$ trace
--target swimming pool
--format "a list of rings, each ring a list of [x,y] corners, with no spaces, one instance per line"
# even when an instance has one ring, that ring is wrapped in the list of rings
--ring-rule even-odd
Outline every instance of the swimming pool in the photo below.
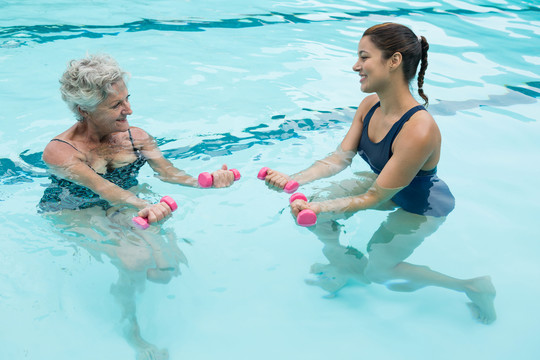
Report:
[[[220,191],[188,189],[159,182],[147,166],[138,178],[156,193],[172,195],[182,207],[165,225],[181,239],[177,245],[189,265],[181,265],[182,274],[165,286],[147,282],[137,295],[137,317],[146,340],[169,351],[171,359],[356,359],[366,357],[377,359],[533,359],[539,355],[538,263],[540,231],[536,225],[539,139],[540,52],[540,8],[535,1],[440,1],[426,2],[376,1],[228,1],[152,1],[82,1],[77,5],[62,1],[0,1],[0,219],[3,225],[0,250],[0,358],[5,359],[132,359],[135,355],[119,329],[120,309],[110,291],[119,274],[111,260],[68,241],[49,220],[36,213],[36,205],[48,181],[40,153],[50,139],[74,122],[58,91],[58,80],[68,60],[91,52],[108,52],[132,75],[129,85],[133,109],[130,124],[143,127],[158,139],[165,156],[192,175],[226,164],[238,168],[244,177],[230,189]],[[270,191],[255,176],[263,165],[295,173],[335,149],[348,128],[355,108],[364,96],[352,71],[358,39],[367,27],[383,21],[397,21],[426,36],[431,46],[425,89],[444,139],[438,174],[449,184],[456,198],[456,207],[443,226],[406,260],[458,278],[491,275],[496,288],[497,321],[488,327],[474,322],[468,312],[465,295],[432,286],[412,293],[393,292],[378,284],[362,285],[348,275],[345,264],[328,264],[321,242],[310,232],[295,225],[287,209],[287,195]],[[368,210],[344,221],[340,243],[365,254],[368,241],[387,214]],[[347,179],[368,167],[358,159],[336,179]],[[322,288],[345,281],[347,285],[331,295]],[[333,282],[310,272],[323,267]],[[329,181],[321,181],[305,188],[307,193]]]

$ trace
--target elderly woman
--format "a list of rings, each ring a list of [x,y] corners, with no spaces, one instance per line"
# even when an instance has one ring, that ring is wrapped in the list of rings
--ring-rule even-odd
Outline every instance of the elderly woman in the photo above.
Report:
[[[147,162],[163,181],[194,187],[198,186],[197,179],[176,168],[164,158],[152,137],[142,129],[130,126],[127,117],[132,114],[127,87],[125,81],[128,74],[121,70],[115,60],[106,55],[91,55],[86,58],[71,61],[67,69],[60,80],[62,97],[74,113],[78,121],[68,129],[52,139],[44,150],[43,159],[50,168],[52,184],[45,192],[39,204],[41,211],[52,211],[64,209],[80,209],[98,206],[105,208],[118,205],[125,205],[137,208],[141,217],[147,218],[149,223],[157,222],[171,213],[170,207],[165,203],[152,204],[138,197],[128,189],[138,184],[137,177],[140,168]],[[234,182],[234,175],[224,164],[222,168],[213,173],[213,187],[229,187]]]
[[[118,270],[118,281],[111,286],[111,293],[121,306],[125,328],[125,337],[137,354],[137,359],[169,359],[167,349],[160,349],[142,338],[136,315],[135,293],[144,289],[146,280],[165,284],[179,274],[179,264],[187,262],[177,243],[177,237],[173,230],[166,227],[155,226],[143,231],[132,226],[131,220],[133,212],[122,210],[128,207],[138,209],[138,215],[153,223],[161,220],[171,213],[171,208],[165,203],[153,204],[137,196],[134,192],[139,171],[147,162],[163,181],[187,186],[198,187],[197,179],[174,167],[161,153],[152,137],[142,129],[130,126],[127,119],[132,113],[125,81],[127,74],[121,70],[115,60],[106,55],[92,55],[82,59],[71,61],[60,81],[62,97],[79,120],[72,126],[52,139],[44,150],[43,159],[50,168],[52,183],[45,191],[39,205],[40,211],[51,220],[54,229],[60,233],[61,237],[85,249],[99,261],[104,254]],[[234,174],[224,166],[212,174],[214,187],[229,187],[234,181]]]

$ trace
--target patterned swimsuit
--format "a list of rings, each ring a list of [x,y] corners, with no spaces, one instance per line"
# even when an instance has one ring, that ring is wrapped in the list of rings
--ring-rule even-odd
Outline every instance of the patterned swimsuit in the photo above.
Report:
[[[97,206],[107,209],[112,206],[107,201],[102,199],[90,189],[54,175],[50,175],[51,183],[45,190],[43,195],[38,205],[39,211],[44,212],[58,211],[64,209],[77,210]],[[135,148],[130,130],[128,130],[131,143],[135,154],[137,158],[134,162],[124,166],[110,170],[103,174],[95,172],[100,176],[125,190],[137,185],[138,183],[137,177],[140,169],[146,162],[146,158],[141,153],[139,149]],[[78,151],[73,145],[60,139],[54,139],[50,141],[57,141],[65,143],[71,146]]]

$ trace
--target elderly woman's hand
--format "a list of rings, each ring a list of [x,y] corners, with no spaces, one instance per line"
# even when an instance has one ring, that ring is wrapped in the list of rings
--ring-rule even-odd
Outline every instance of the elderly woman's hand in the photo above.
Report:
[[[234,173],[228,169],[227,165],[224,164],[221,169],[218,170],[212,173],[213,181],[212,187],[216,188],[220,188],[227,187],[232,185],[235,179],[234,177]]]
[[[138,216],[142,217],[147,219],[148,223],[154,223],[162,220],[168,216],[172,213],[172,209],[164,202],[159,202],[159,203],[148,206],[138,212]]]

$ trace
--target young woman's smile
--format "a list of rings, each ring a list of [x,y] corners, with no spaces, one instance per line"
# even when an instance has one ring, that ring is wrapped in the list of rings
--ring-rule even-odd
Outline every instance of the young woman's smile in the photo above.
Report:
[[[358,60],[353,66],[353,70],[359,73],[361,86],[361,90],[368,93],[376,91],[381,84],[381,82],[388,74],[385,67],[386,62],[383,58],[382,51],[377,48],[370,39],[369,36],[365,36],[360,40],[358,48]]]

